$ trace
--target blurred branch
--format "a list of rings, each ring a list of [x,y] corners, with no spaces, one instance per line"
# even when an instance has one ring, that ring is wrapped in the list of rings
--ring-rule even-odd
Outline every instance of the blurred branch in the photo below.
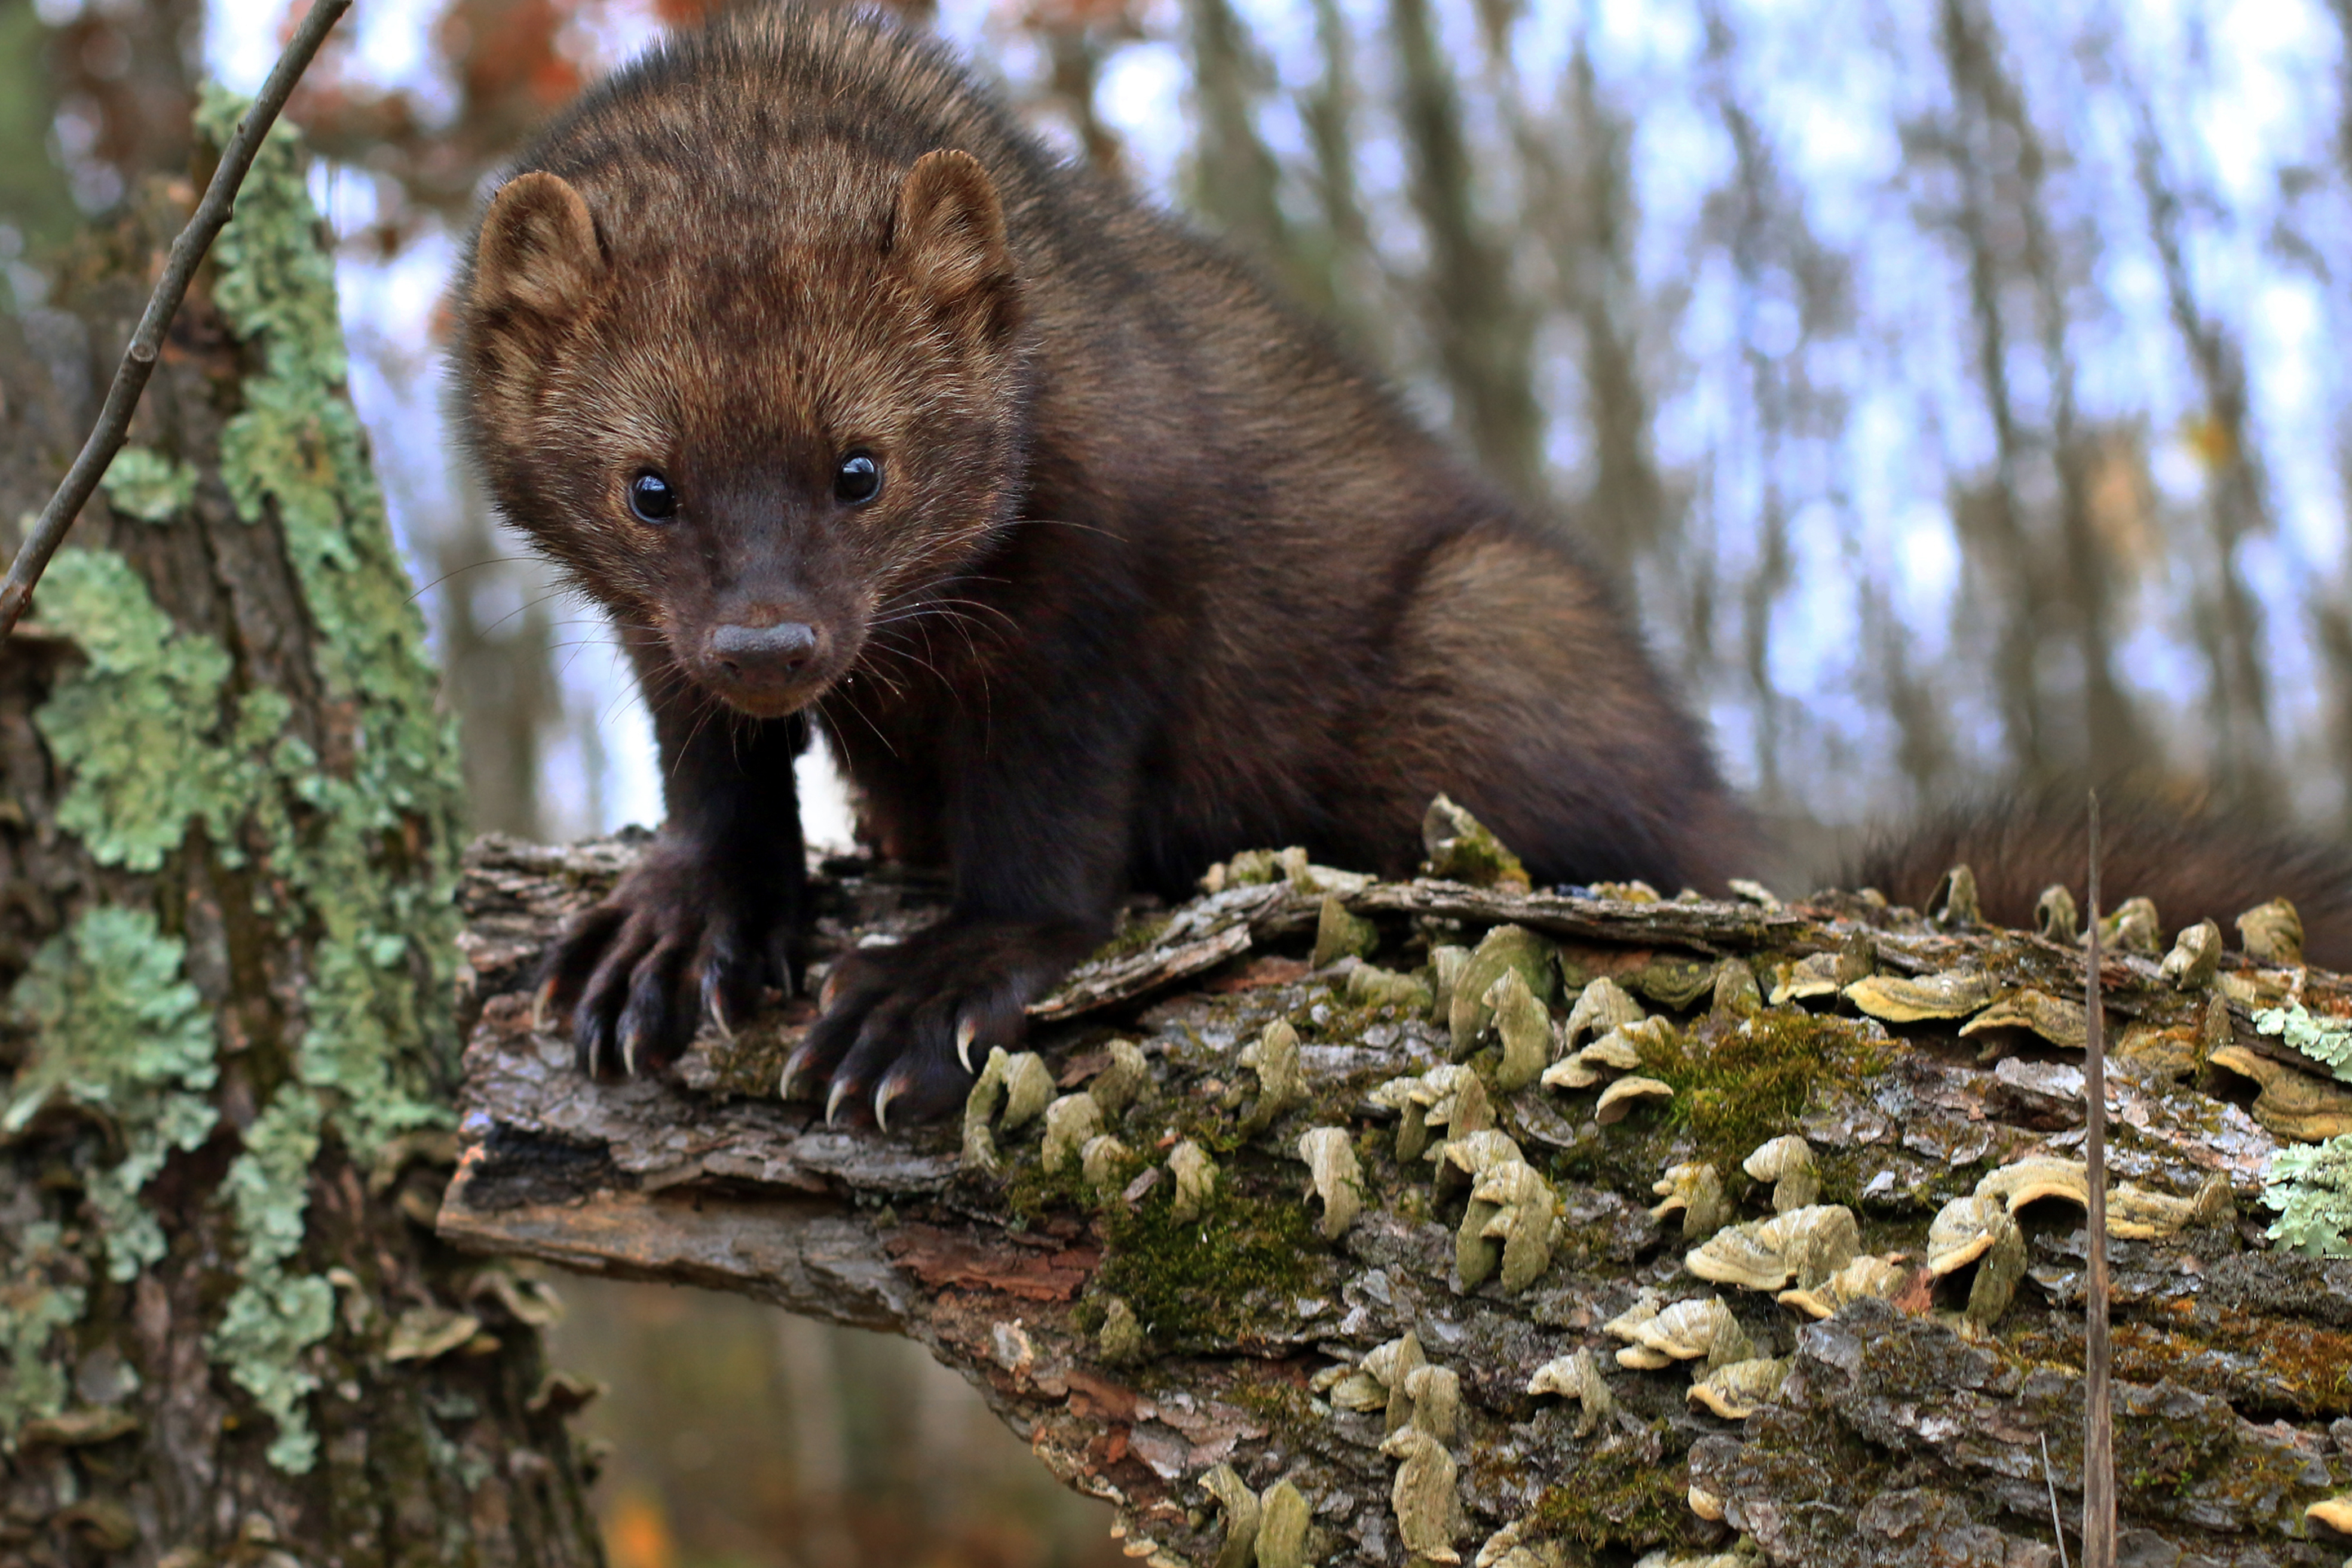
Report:
[[[62,482],[27,535],[0,587],[0,637],[12,631],[29,605],[34,586],[126,438],[131,417],[157,362],[163,337],[212,242],[233,216],[236,195],[285,102],[337,20],[349,9],[352,0],[313,0],[312,8],[297,29],[260,92],[236,127],[194,214],[172,247],[165,268],[121,363],[100,417]]]
[[[1429,260],[1423,286],[1438,363],[1455,403],[1455,428],[1506,489],[1530,501],[1544,497],[1544,413],[1534,390],[1535,311],[1513,276],[1508,251],[1487,237],[1475,210],[1475,164],[1469,151],[1460,94],[1427,0],[1389,0],[1390,32],[1402,76],[1400,118],[1410,157],[1410,195],[1428,242]]]

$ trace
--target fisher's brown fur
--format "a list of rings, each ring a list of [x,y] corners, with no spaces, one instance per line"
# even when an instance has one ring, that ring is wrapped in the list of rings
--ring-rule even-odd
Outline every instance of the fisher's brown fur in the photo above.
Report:
[[[960,1099],[977,1053],[1021,1034],[1024,1009],[1102,938],[1126,889],[1182,894],[1205,866],[1244,847],[1302,844],[1318,859],[1400,876],[1414,867],[1424,807],[1443,791],[1492,826],[1544,884],[1623,879],[1710,889],[1753,861],[1747,822],[1610,590],[1560,538],[1516,511],[1463,454],[1418,427],[1380,383],[1216,247],[1039,146],[936,45],[869,14],[777,8],[673,39],[602,85],[540,136],[490,204],[456,303],[460,423],[502,511],[611,611],[656,717],[669,820],[640,867],[559,946],[550,981],[590,1070],[646,1070],[676,1057],[706,1006],[724,1023],[789,971],[805,911],[793,760],[820,726],[856,786],[863,831],[888,854],[951,868],[954,905],[939,927],[842,963],[786,1081],[879,1113],[932,1115]],[[1928,835],[1909,851],[1942,868],[1963,847]],[[845,465],[871,460],[881,488],[866,500]],[[1983,862],[1994,911],[2011,914],[1999,865]],[[2037,870],[2063,837],[2023,847]]]
[[[646,863],[562,947],[553,979],[592,1068],[657,1065],[681,1047],[701,996],[740,1016],[800,916],[792,761],[813,714],[846,763],[868,832],[889,851],[952,867],[955,910],[939,929],[845,966],[794,1071],[833,1096],[933,1112],[961,1093],[959,1051],[1017,1037],[1024,1007],[1104,935],[1124,889],[1180,893],[1211,862],[1249,846],[1301,843],[1320,859],[1400,874],[1413,867],[1424,807],[1445,791],[1492,826],[1545,882],[1642,877],[1666,887],[1715,884],[1745,858],[1744,826],[1706,751],[1604,584],[1558,539],[1513,510],[1466,458],[1416,426],[1386,389],[1220,250],[1039,146],[938,47],[871,15],[779,9],[674,39],[609,80],[544,132],[490,205],[457,308],[461,423],[502,511],[613,613],[656,710],[670,822]],[[719,644],[806,626],[790,668],[730,668]],[[835,499],[835,468],[854,450],[882,463],[882,492],[863,507]],[[677,515],[653,524],[631,515],[629,485],[649,469],[675,487]]]

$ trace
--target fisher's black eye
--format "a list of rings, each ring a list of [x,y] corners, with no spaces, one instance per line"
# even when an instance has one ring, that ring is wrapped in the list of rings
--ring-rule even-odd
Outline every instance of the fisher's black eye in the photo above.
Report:
[[[834,487],[836,499],[845,504],[861,505],[876,499],[882,487],[882,470],[878,460],[869,453],[856,450],[845,458],[836,471]]]
[[[677,503],[675,491],[665,478],[655,470],[647,469],[639,472],[630,482],[628,492],[631,510],[642,521],[656,522],[667,521],[675,515]]]

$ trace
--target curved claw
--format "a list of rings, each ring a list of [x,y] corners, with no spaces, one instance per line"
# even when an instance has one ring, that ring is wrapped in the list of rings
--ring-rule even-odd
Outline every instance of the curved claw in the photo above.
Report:
[[[878,1131],[887,1131],[888,1109],[892,1103],[905,1095],[912,1085],[904,1075],[893,1074],[877,1088],[874,1099],[874,1107]]]
[[[808,1049],[804,1046],[795,1049],[788,1058],[780,1074],[777,1089],[778,1099],[788,1101],[800,1098],[799,1092],[803,1086],[800,1081],[805,1071],[808,1060]]]
[[[959,1060],[968,1073],[975,1071],[971,1059],[971,1050],[977,1034],[977,1020],[968,1016],[959,1022],[955,1037],[956,1050]]]
[[[830,1128],[835,1124],[837,1112],[842,1102],[848,1095],[850,1085],[845,1080],[836,1080],[828,1095],[824,1118],[826,1125]]]
[[[727,1016],[722,994],[715,984],[709,984],[705,987],[707,1008],[722,1039],[731,1045],[735,1040],[735,1031]]]
[[[550,1032],[551,1016],[558,983],[557,978],[551,975],[533,994],[529,1028],[534,1035],[542,1035]]]
[[[638,1076],[637,1055],[641,1031],[632,1024],[624,1030],[620,1042],[624,1076],[633,1079]]]

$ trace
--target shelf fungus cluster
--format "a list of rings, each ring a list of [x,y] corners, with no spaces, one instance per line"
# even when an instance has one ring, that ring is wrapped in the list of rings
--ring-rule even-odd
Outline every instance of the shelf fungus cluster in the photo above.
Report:
[[[1680,1363],[1698,1363],[1687,1397],[1691,1403],[1729,1419],[1742,1419],[1771,1398],[1788,1376],[1789,1362],[1758,1354],[1755,1344],[1728,1305],[1719,1297],[1689,1299],[1661,1306],[1655,1294],[1645,1290],[1630,1309],[1603,1325],[1603,1331],[1624,1343],[1615,1357],[1619,1365],[1635,1371],[1659,1370]]]
[[[1460,1426],[1461,1386],[1454,1371],[1429,1362],[1416,1335],[1410,1331],[1369,1352],[1357,1365],[1328,1368],[1312,1381],[1311,1387],[1339,1408],[1361,1412],[1382,1411],[1385,1433],[1379,1452],[1398,1463],[1391,1489],[1391,1504],[1399,1535],[1414,1558],[1434,1563],[1455,1563],[1463,1561],[1454,1544],[1466,1530],[1456,1483],[1458,1466],[1448,1449]]]
[[[911,1331],[965,1370],[1060,1475],[1118,1507],[1124,1547],[1156,1568],[1475,1563],[1478,1568],[1685,1568],[1916,1561],[1927,1547],[1970,1542],[1958,1562],[2045,1562],[2047,1494],[2080,1485],[2051,1412],[2076,1408],[2082,1237],[2082,910],[2053,888],[2029,932],[1988,926],[1972,877],[1957,870],[1918,912],[1861,893],[1704,900],[1633,887],[1541,890],[1465,812],[1442,802],[1429,815],[1429,878],[1381,883],[1280,849],[1235,857],[1192,905],[1139,921],[1032,1016],[1040,1052],[991,1050],[964,1108],[961,1154],[923,1129],[847,1134],[763,1095],[779,1026],[760,1019],[690,1053],[680,1080],[549,1094],[568,1067],[525,1028],[527,979],[491,996],[468,1047],[470,1147],[440,1212],[444,1230],[548,1258],[740,1287],[795,1308]],[[2174,932],[2142,901],[2108,916],[2114,1261],[2126,1526],[2155,1539],[2143,1559],[2337,1568],[2352,1511],[2352,1407],[2337,1276],[2345,1224],[2299,1221],[2284,1246],[2236,1214],[2277,1173],[2352,1157],[2290,1140],[2352,1131],[2352,984],[2303,965],[2299,920],[2284,901]],[[929,911],[879,871],[868,890],[835,873],[837,933],[895,931]],[[417,1319],[398,1343],[457,1357],[467,1323]],[[551,931],[593,889],[573,878],[531,906]],[[474,965],[529,976],[518,938]],[[556,1151],[522,1170],[507,1151]]]

